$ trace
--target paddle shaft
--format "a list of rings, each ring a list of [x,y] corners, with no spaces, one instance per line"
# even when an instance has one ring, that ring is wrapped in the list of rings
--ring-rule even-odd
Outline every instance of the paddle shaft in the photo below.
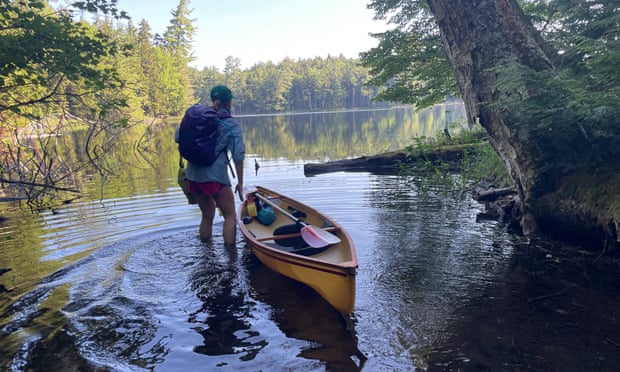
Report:
[[[257,197],[272,207],[278,210],[278,211],[294,221],[295,222],[303,226],[308,226],[304,222],[294,216],[287,211],[282,208],[278,205],[272,202],[262,195],[257,192],[258,193],[255,193],[256,197]]]
[[[314,248],[321,248],[331,244],[339,243],[340,239],[334,235],[321,229],[317,229],[310,225],[305,223],[288,212],[276,204],[267,199],[266,197],[256,192],[255,196],[277,210],[281,213],[294,221],[302,227],[300,232],[304,241]]]

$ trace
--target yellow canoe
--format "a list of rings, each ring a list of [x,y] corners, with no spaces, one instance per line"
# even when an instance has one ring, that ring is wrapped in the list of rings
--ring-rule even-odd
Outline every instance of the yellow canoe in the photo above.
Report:
[[[331,218],[300,202],[263,187],[257,186],[255,191],[248,193],[239,210],[240,229],[253,254],[267,267],[285,276],[298,281],[312,288],[337,310],[346,315],[352,313],[355,302],[355,277],[358,264],[356,252],[352,239],[342,226]],[[315,243],[308,244],[308,237],[299,230],[306,226],[315,230],[320,229],[323,234],[327,231],[334,236],[325,247],[316,247]],[[263,216],[257,214],[261,209],[269,205],[276,219],[267,226],[258,219]],[[268,223],[268,219],[262,218],[263,222]]]

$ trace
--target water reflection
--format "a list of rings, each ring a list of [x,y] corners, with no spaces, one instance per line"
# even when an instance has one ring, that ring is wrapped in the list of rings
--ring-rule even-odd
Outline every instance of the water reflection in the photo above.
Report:
[[[217,253],[217,248],[205,247],[205,255],[199,259],[191,276],[192,289],[201,302],[201,306],[189,314],[188,321],[191,329],[201,335],[202,343],[193,347],[193,351],[210,357],[207,365],[217,367],[269,369],[276,370],[286,365],[286,369],[313,370],[326,367],[330,370],[361,370],[365,357],[358,349],[353,320],[346,321],[312,290],[302,285],[269,270],[259,263],[247,249],[239,259],[237,252]],[[271,323],[257,315],[264,312],[280,331],[275,332]]]
[[[200,258],[191,277],[191,286],[202,304],[199,309],[189,314],[189,323],[193,324],[192,329],[203,337],[203,344],[193,347],[195,352],[207,355],[237,355],[240,361],[251,361],[267,343],[264,339],[253,340],[259,333],[253,330],[249,321],[252,306],[245,301],[246,293],[235,287],[243,270],[239,266],[237,250],[233,249],[217,254],[218,248],[208,243],[204,248],[204,253]],[[226,362],[220,362],[218,366],[226,365]]]
[[[0,368],[10,370],[207,370],[351,370],[378,371],[468,369],[518,370],[533,369],[567,370],[568,350],[579,350],[582,356],[572,356],[572,363],[586,370],[607,369],[614,364],[617,299],[617,278],[598,277],[595,270],[577,280],[579,271],[561,273],[569,278],[557,284],[539,273],[557,273],[559,265],[550,259],[540,268],[519,255],[519,245],[492,222],[477,223],[475,217],[482,207],[433,178],[411,179],[362,173],[333,173],[310,178],[303,177],[303,162],[319,159],[356,156],[399,147],[431,124],[419,122],[409,108],[389,111],[251,118],[242,117],[250,154],[245,173],[247,186],[259,184],[285,192],[331,215],[347,229],[355,241],[360,265],[357,280],[357,299],[353,317],[344,319],[310,289],[266,269],[240,241],[235,252],[224,251],[221,235],[209,246],[197,239],[198,210],[186,202],[175,181],[177,154],[171,138],[173,126],[163,127],[151,143],[160,151],[151,158],[153,169],[122,152],[117,163],[136,161],[117,178],[92,182],[89,196],[81,203],[59,207],[54,213],[31,214],[15,209],[0,229],[0,270],[0,283],[5,289],[0,294]],[[599,340],[595,331],[587,333],[578,317],[599,325]],[[556,329],[549,337],[536,334],[549,328],[549,324]],[[545,351],[554,351],[554,361],[545,361]],[[438,123],[444,111],[430,112]],[[589,345],[578,345],[586,334]]]
[[[367,307],[381,308],[381,316],[373,318],[376,327],[395,336],[389,338],[397,341],[387,346],[381,345],[376,352],[395,355],[391,363],[400,360],[400,368],[405,368],[408,360],[414,360],[417,367],[425,367],[427,356],[435,343],[440,343],[450,332],[448,325],[455,321],[454,308],[469,303],[470,298],[478,295],[488,281],[494,281],[504,268],[504,263],[512,253],[511,246],[500,229],[495,230],[493,224],[485,225],[475,224],[475,215],[480,206],[471,204],[467,198],[452,197],[448,186],[439,182],[429,183],[422,189],[416,187],[414,183],[395,177],[381,177],[379,183],[367,196],[372,208],[366,217],[373,220],[367,225],[374,239],[370,247],[371,252],[364,252],[361,259],[374,276],[361,282],[361,298],[372,293],[376,300],[368,304],[361,302],[360,306],[364,311],[359,316],[365,316]],[[373,367],[382,368],[382,360],[372,360]],[[371,331],[371,338],[381,336]],[[368,310],[369,315],[376,315],[376,311]]]
[[[344,317],[338,313],[311,289],[272,271],[263,266],[258,260],[252,256],[248,258],[247,264],[251,269],[250,281],[253,289],[252,293],[256,298],[273,306],[276,310],[272,316],[274,320],[287,336],[309,342],[300,352],[298,356],[308,359],[325,362],[325,370],[346,371],[356,371],[362,369],[367,358],[358,348],[357,334],[355,330],[356,320],[351,317]]]
[[[136,198],[119,198],[107,205],[109,228],[104,229],[103,214],[79,214],[70,207],[49,219],[34,244],[21,246],[26,260],[32,260],[32,271],[26,271],[27,261],[0,276],[1,284],[5,286],[0,333],[2,370],[96,370],[134,371],[149,370],[287,370],[306,371],[339,370],[390,371],[413,370],[613,370],[617,365],[618,303],[618,274],[603,275],[599,268],[560,265],[557,257],[530,257],[526,250],[494,224],[474,222],[480,206],[446,193],[445,186],[432,182],[421,188],[397,177],[339,173],[306,179],[297,163],[261,159],[261,173],[256,177],[249,172],[248,183],[259,182],[314,205],[342,222],[356,242],[360,264],[357,281],[358,295],[353,317],[346,323],[314,291],[268,270],[240,243],[236,252],[225,252],[221,237],[215,236],[213,247],[204,244],[197,238],[198,211],[187,206],[179,190]],[[1,246],[2,257],[20,258],[17,242]],[[80,227],[87,231],[91,225],[97,227],[86,243],[62,235],[79,236]],[[81,258],[66,253],[80,245],[89,252]],[[128,212],[146,204],[152,200],[150,213]],[[3,231],[18,229],[12,224]],[[52,239],[59,243],[50,250]]]
[[[412,143],[414,137],[433,137],[435,133],[449,125],[457,124],[464,125],[464,110],[462,104],[438,106],[418,112],[410,107],[386,110],[353,111],[336,113],[314,113],[286,116],[278,116],[238,117],[243,129],[248,151],[268,159],[285,158],[289,160],[336,159],[375,154],[385,151],[391,151],[404,148]]]

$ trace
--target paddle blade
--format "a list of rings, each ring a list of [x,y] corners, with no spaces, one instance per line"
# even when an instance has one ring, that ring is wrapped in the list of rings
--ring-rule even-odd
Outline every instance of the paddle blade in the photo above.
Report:
[[[310,225],[305,225],[301,230],[301,234],[305,242],[309,244],[312,247],[317,248],[321,248],[331,244],[335,244],[340,242],[340,239],[336,236],[328,232],[314,227]]]

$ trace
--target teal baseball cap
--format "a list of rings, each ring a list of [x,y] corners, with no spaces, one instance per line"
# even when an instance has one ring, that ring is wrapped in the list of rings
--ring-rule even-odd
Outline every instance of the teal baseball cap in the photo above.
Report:
[[[210,93],[211,100],[214,102],[218,100],[222,102],[226,102],[234,98],[234,96],[231,91],[227,86],[223,85],[219,85],[212,88],[212,89]]]

